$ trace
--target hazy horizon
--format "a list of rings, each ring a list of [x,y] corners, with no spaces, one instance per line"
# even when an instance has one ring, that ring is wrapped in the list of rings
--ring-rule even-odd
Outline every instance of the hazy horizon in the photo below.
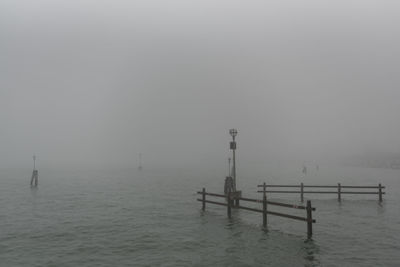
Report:
[[[393,1],[206,1],[119,1],[1,1],[0,6],[0,134],[1,140],[0,167],[30,166],[33,153],[37,155],[39,164],[48,166],[78,164],[126,166],[138,166],[138,153],[143,153],[143,165],[159,166],[211,165],[225,167],[229,152],[229,128],[238,128],[238,161],[266,163],[270,160],[320,161],[367,153],[399,152],[400,77],[398,73],[400,61],[399,13],[400,3]]]

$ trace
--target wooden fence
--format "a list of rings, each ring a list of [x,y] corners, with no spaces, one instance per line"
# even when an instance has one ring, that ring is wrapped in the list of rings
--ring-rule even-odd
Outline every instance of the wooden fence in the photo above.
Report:
[[[264,189],[261,191],[256,191],[262,193],[293,193],[300,194],[301,201],[304,202],[304,194],[337,194],[338,201],[341,201],[341,194],[378,194],[379,200],[382,203],[382,195],[386,193],[382,190],[386,188],[380,184],[377,186],[344,186],[339,183],[336,185],[329,186],[317,185],[305,185],[302,183],[299,185],[266,185],[265,183],[262,185],[258,185],[258,187],[262,187]],[[326,188],[331,189],[335,188],[337,191],[305,191],[304,188]],[[299,191],[275,190],[265,190],[268,188],[300,188]],[[370,189],[368,190],[375,189],[379,190],[373,191],[348,191],[345,189]]]
[[[230,219],[231,217],[231,208],[237,208],[255,212],[262,213],[263,217],[263,227],[267,227],[267,214],[278,216],[301,221],[305,221],[307,224],[307,237],[310,238],[312,237],[312,223],[316,223],[315,219],[312,219],[312,211],[316,210],[311,206],[311,202],[309,199],[306,206],[298,205],[294,205],[276,202],[268,201],[266,197],[266,192],[264,192],[262,200],[240,197],[236,198],[232,198],[230,192],[226,195],[206,192],[204,187],[203,190],[196,193],[203,195],[201,199],[196,199],[202,203],[202,210],[205,211],[206,203],[213,204],[227,207],[227,214]],[[267,205],[272,205],[296,209],[306,210],[306,217],[302,217],[293,215],[270,211],[267,209]],[[241,206],[238,200],[263,204],[263,208],[259,209],[243,206]],[[226,202],[219,202],[206,199],[206,195],[207,196],[217,197],[226,199]],[[236,205],[234,205],[234,200],[236,200]]]

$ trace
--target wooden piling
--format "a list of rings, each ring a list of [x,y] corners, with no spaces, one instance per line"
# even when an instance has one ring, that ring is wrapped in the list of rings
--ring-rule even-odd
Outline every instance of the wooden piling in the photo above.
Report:
[[[203,188],[202,193],[202,210],[205,211],[205,203],[206,197],[205,192],[205,188]]]
[[[263,226],[264,228],[267,227],[267,206],[266,189],[266,185],[264,181],[263,192]]]
[[[340,203],[341,199],[341,185],[342,184],[338,183],[338,200]]]
[[[382,187],[380,182],[379,185],[379,202],[382,202]]]
[[[305,201],[304,200],[304,186],[302,182],[300,188],[301,186],[301,202]]]
[[[232,203],[231,198],[231,193],[229,190],[227,197],[228,197],[227,204],[227,212],[228,218],[231,218],[231,207]]]
[[[37,187],[38,185],[38,170],[36,170],[34,169],[32,173],[32,177],[31,180],[30,185],[33,186]]]
[[[312,216],[312,212],[311,201],[309,200],[307,200],[307,208],[306,206],[307,212],[307,235],[309,240],[312,236],[312,222],[313,224]]]

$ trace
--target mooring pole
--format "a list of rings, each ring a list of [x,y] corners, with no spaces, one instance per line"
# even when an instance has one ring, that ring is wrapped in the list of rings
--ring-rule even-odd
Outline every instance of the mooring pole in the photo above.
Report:
[[[205,192],[205,188],[203,188],[202,191],[202,210],[205,211],[205,199],[206,201],[205,197],[206,199],[205,195],[206,197]]]
[[[340,203],[341,199],[341,185],[342,184],[338,183],[338,200]]]
[[[139,153],[139,163],[138,170],[142,170],[142,153]]]
[[[300,188],[301,186],[301,202],[305,201],[304,200],[304,196],[303,198],[304,192],[303,186],[304,187],[302,182]]]
[[[227,210],[228,218],[231,218],[231,192],[229,189],[228,193]]]
[[[380,182],[379,185],[379,202],[382,202],[382,187]]]
[[[266,189],[266,184],[264,181],[263,188],[263,227],[265,228],[267,225],[267,206]]]
[[[233,182],[233,188],[235,193],[236,191],[236,167],[235,154],[236,146],[235,137],[237,134],[238,133],[236,129],[230,129],[229,132],[233,139],[230,143],[230,149],[232,150],[233,154],[232,161],[233,159],[233,168],[232,172]]]
[[[33,160],[34,166],[32,174],[31,182],[30,185],[33,186],[33,184],[36,188],[38,184],[38,171],[36,170],[35,163],[36,157],[37,156],[33,155]]]
[[[232,173],[233,177],[233,184],[234,192],[236,192],[236,174],[235,153],[236,145],[235,141],[235,137],[233,135],[233,140],[232,144],[234,144],[233,149],[232,147],[233,155],[233,175]]]
[[[307,234],[309,240],[312,236],[312,212],[311,201],[309,200],[307,200],[307,208],[306,206],[307,212]]]
[[[230,168],[231,164],[231,159],[229,156],[228,161],[228,176],[231,177],[231,166]]]

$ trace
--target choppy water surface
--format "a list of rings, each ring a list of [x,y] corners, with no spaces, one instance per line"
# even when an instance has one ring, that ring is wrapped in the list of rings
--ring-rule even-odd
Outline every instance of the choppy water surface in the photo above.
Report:
[[[208,205],[205,212],[201,212],[201,203],[195,200],[198,196],[194,193],[204,187],[209,191],[218,193],[223,190],[223,173],[211,171],[173,170],[121,170],[91,171],[39,170],[39,189],[29,188],[30,170],[0,170],[0,266],[400,266],[400,210],[398,206],[400,199],[400,170],[332,168],[321,166],[320,171],[312,171],[304,178],[296,177],[300,171],[272,168],[263,171],[241,170],[238,184],[246,197],[258,197],[256,185],[265,181],[277,184],[283,183],[332,184],[340,182],[344,185],[376,185],[380,182],[387,187],[383,203],[379,204],[376,195],[360,196],[343,195],[343,201],[338,203],[335,196],[306,195],[316,208],[313,241],[306,241],[306,223],[272,216],[268,216],[268,230],[263,230],[261,215],[242,210],[234,210],[232,219],[227,219],[225,207]],[[272,195],[270,199],[291,203],[299,203],[299,196],[287,195]],[[274,209],[283,212],[292,212],[292,210]],[[293,214],[304,215],[302,211],[297,211]]]

